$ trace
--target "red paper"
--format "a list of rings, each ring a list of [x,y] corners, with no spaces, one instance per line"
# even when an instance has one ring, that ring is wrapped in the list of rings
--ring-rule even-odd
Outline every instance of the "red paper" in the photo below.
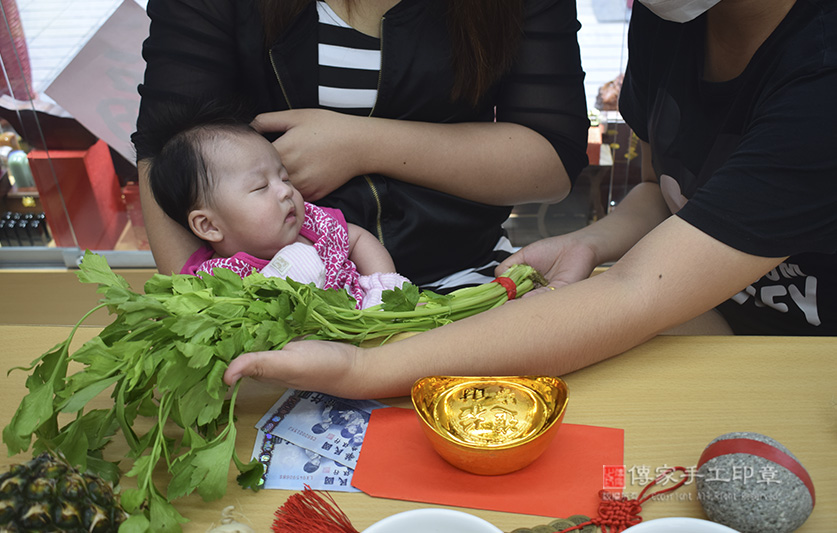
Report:
[[[484,476],[468,473],[450,465],[436,453],[422,431],[416,413],[411,409],[384,408],[373,410],[352,481],[354,486],[372,496],[452,506],[553,517],[566,517],[574,514],[597,515],[599,491],[603,489],[603,465],[623,465],[623,430],[619,429],[580,425],[562,424],[552,444],[540,458],[522,470],[501,476]]]

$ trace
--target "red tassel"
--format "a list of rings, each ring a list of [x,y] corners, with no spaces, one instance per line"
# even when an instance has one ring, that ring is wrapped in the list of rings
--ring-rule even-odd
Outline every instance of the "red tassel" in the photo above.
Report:
[[[313,490],[306,484],[302,493],[293,494],[275,513],[276,518],[272,525],[272,531],[276,533],[361,533],[353,527],[350,521],[331,496],[327,493]]]

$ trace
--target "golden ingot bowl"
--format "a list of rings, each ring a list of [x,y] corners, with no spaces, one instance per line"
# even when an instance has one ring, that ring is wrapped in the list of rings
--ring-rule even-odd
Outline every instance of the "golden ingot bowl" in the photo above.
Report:
[[[449,463],[468,472],[484,475],[498,475],[516,471],[530,464],[544,452],[556,434],[564,415],[568,399],[568,390],[565,382],[559,378],[547,376],[491,377],[466,377],[432,376],[415,381],[411,391],[412,401],[421,423],[422,429],[436,451]]]

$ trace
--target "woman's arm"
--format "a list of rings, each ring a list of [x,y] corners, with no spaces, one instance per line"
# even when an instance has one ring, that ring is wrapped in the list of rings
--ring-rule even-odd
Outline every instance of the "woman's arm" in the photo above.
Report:
[[[497,269],[497,274],[501,273],[514,264],[522,263],[531,265],[544,274],[551,282],[552,287],[576,282],[587,278],[595,267],[619,259],[642,238],[671,215],[661,193],[651,162],[651,150],[647,143],[641,142],[641,168],[642,182],[633,188],[606,217],[575,232],[537,241],[525,247],[502,262]]]
[[[498,308],[382,347],[363,349],[340,343],[312,341],[292,342],[281,351],[244,354],[232,362],[224,378],[229,384],[245,375],[287,386],[325,392],[349,398],[389,397],[407,394],[414,380],[429,375],[514,375],[537,374],[562,375],[624,352],[672,326],[688,320],[716,306],[779,264],[783,259],[747,255],[712,238],[677,217],[670,217],[644,238],[605,273],[528,298],[515,301]]]
[[[643,181],[606,217],[581,231],[533,243],[498,267],[498,271],[515,262],[528,262],[543,272],[555,289],[508,303],[496,309],[385,346],[365,349],[339,343],[308,341],[288,344],[282,351],[244,354],[232,362],[224,378],[230,383],[244,376],[278,382],[287,386],[359,398],[405,395],[415,380],[428,375],[460,374],[499,375],[541,374],[562,375],[623,352],[668,329],[712,309],[780,263],[785,258],[766,258],[746,254],[717,241],[669,212],[655,182],[649,145],[642,143]],[[601,275],[587,277],[594,266],[613,259],[620,259]]]
[[[240,44],[233,29],[239,14],[235,0],[148,0],[147,13],[151,20],[149,36],[143,44],[143,56],[146,61],[143,84],[139,86],[141,102],[136,131],[132,137],[137,153],[140,190],[143,214],[152,252],[159,271],[163,274],[178,273],[192,252],[201,246],[201,241],[184,228],[165,215],[154,199],[148,183],[148,160],[161,150],[164,136],[160,134],[159,116],[167,116],[170,106],[211,98],[235,100],[242,80],[247,80],[246,73],[241,72],[240,59],[236,54]]]
[[[316,201],[358,174],[379,173],[407,182],[488,204],[503,205],[531,202],[555,202],[564,198],[570,190],[570,180],[559,157],[550,143],[541,135],[525,126],[509,123],[477,123],[443,124],[351,116],[324,110],[304,109],[261,114],[255,121],[259,131],[285,132],[274,144],[295,185],[307,200]]]
[[[362,275],[370,275],[376,273],[382,273],[395,272],[395,265],[390,255],[383,245],[368,231],[360,227],[353,224],[348,224],[349,246],[349,259],[357,265],[358,272]]]
[[[201,246],[202,241],[189,231],[166,215],[159,206],[153,196],[148,179],[149,169],[148,161],[138,161],[138,172],[142,212],[151,250],[158,270],[161,274],[168,275],[174,273],[179,273],[192,253]]]

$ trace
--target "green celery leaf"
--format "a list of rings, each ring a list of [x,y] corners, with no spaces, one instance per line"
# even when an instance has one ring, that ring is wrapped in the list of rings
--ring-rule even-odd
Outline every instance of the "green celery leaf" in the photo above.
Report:
[[[31,442],[31,434],[27,434],[22,436],[17,433],[14,423],[16,421],[12,417],[12,421],[4,427],[2,435],[3,441],[6,444],[9,456],[19,453],[28,449]]]
[[[134,463],[126,474],[129,477],[137,477],[140,479],[144,479],[144,477],[152,472],[156,463],[155,458],[148,454],[135,457]],[[144,476],[141,478],[138,476]]]
[[[245,352],[244,347],[247,342],[250,338],[246,327],[237,326],[235,327],[225,327],[220,334],[220,340],[215,344],[216,354],[220,359],[229,363],[232,359]]]
[[[183,447],[194,448],[200,448],[206,446],[206,440],[202,437],[191,427],[185,427],[184,434],[181,440],[181,444]]]
[[[188,520],[178,513],[174,506],[161,496],[154,494],[149,502],[150,522],[149,532],[158,533],[181,533],[181,528],[179,524],[188,522]]]
[[[62,379],[67,375],[68,359],[65,355],[65,351],[71,339],[67,340],[57,345],[49,352],[45,354],[40,358],[40,362],[34,369],[26,381],[26,387],[31,391],[48,382],[52,384],[54,390],[60,390],[64,387]]]
[[[174,320],[166,320],[170,331],[193,343],[205,343],[214,336],[217,328],[219,324],[217,319],[202,314],[200,315],[193,315],[179,316]]]
[[[173,294],[173,285],[171,276],[166,276],[155,272],[146,282],[144,286],[144,291],[146,295],[169,295]]]
[[[194,456],[194,452],[197,448],[193,446],[190,451],[176,458],[172,463],[169,469],[171,476],[166,491],[166,498],[170,501],[189,495],[195,490],[195,486],[191,479],[195,469],[192,463]]]
[[[250,489],[254,491],[260,490],[264,482],[263,478],[264,474],[264,465],[255,459],[241,468],[240,473],[237,477],[237,481],[240,486],[245,489]]]
[[[122,491],[120,495],[120,502],[124,510],[129,513],[133,513],[141,506],[144,501],[146,496],[144,491],[134,488],[130,488]]]
[[[382,293],[383,310],[388,311],[403,311],[407,312],[415,310],[419,300],[419,290],[417,286],[405,282],[402,288],[396,288],[393,290],[387,290]]]
[[[336,309],[355,309],[357,305],[357,301],[353,297],[349,295],[348,291],[344,289],[317,289],[312,285],[308,285],[309,289],[316,293],[325,304]]]
[[[67,413],[74,413],[81,409],[92,399],[123,377],[120,375],[117,375],[98,380],[72,394],[68,400],[59,406],[59,411]]]
[[[271,319],[271,317],[269,301],[263,300],[253,300],[246,308],[246,315],[248,320],[258,322]]]
[[[79,423],[80,419],[77,419],[66,432],[61,434],[64,438],[62,443],[56,448],[60,453],[64,455],[65,459],[71,464],[78,467],[79,471],[86,471],[88,467],[87,465],[88,451],[88,440],[83,428],[83,424]]]
[[[421,292],[420,302],[423,303],[429,307],[433,306],[440,307],[446,307],[450,305],[453,298],[449,295],[442,295],[435,293],[431,291],[426,290]]]
[[[112,286],[125,288],[129,288],[129,285],[123,277],[116,274],[111,270],[104,257],[93,253],[87,249],[79,266],[77,276],[82,283],[95,283],[106,286]]]
[[[103,302],[107,304],[110,312],[113,313],[118,313],[117,307],[135,300],[141,297],[128,287],[112,286],[103,289],[101,288],[96,292],[104,293],[104,297]]]
[[[149,519],[142,514],[135,514],[128,517],[128,519],[120,525],[119,530],[120,533],[149,533],[151,532]],[[121,500],[124,502],[124,495]]]
[[[192,342],[175,341],[175,345],[180,352],[185,356],[188,361],[187,365],[191,368],[201,368],[209,364],[215,354],[215,350],[211,345],[203,344],[198,341]]]
[[[222,321],[226,321],[244,316],[247,311],[247,306],[243,305],[240,301],[222,301],[214,304],[213,306],[206,310],[206,313],[213,317]]]
[[[212,295],[207,291],[194,292],[176,295],[164,300],[163,305],[167,312],[180,318],[192,316],[212,305]]]
[[[279,349],[292,340],[300,335],[301,333],[294,330],[288,322],[282,321],[277,321],[273,322],[264,322],[268,327],[267,343],[271,349]]]
[[[192,462],[194,469],[192,476],[192,484],[196,485],[197,491],[205,502],[222,498],[226,490],[229,466],[234,449],[236,429],[230,426],[228,435],[218,444],[195,451],[195,456]]]
[[[25,396],[9,424],[4,430],[3,437],[11,455],[27,449],[32,435],[38,427],[48,421],[54,416],[53,403],[53,386],[49,383],[41,386]]]
[[[169,315],[164,305],[156,299],[145,297],[144,298],[127,301],[118,305],[116,310],[124,317],[126,325],[133,327],[150,320],[161,318]]]
[[[188,359],[175,348],[167,356],[166,361],[159,367],[157,385],[157,389],[162,393],[173,391],[178,391],[183,392],[191,388],[196,384],[202,381],[210,368],[190,368],[188,364]]]
[[[274,319],[282,321],[285,321],[291,313],[292,308],[290,295],[287,293],[281,293],[268,301],[266,309],[269,315]]]
[[[88,438],[88,446],[93,451],[103,449],[106,445],[116,433],[119,428],[119,424],[115,417],[115,409],[96,409],[85,412],[83,416],[85,432]]]
[[[175,274],[171,276],[172,284],[172,291],[174,295],[183,295],[205,290],[206,288],[204,281],[199,277],[181,274]]]
[[[220,411],[222,402],[212,398],[207,391],[206,385],[202,381],[195,385],[176,399],[176,407],[182,427],[191,427],[197,422],[204,425],[207,421],[199,422],[199,416],[203,413],[205,409],[210,407],[215,413],[215,417]]]
[[[124,412],[126,419],[132,422],[138,415],[146,417],[152,417],[157,415],[157,406],[153,400],[153,389],[150,388],[144,391],[132,391],[133,398],[125,407]]]
[[[88,472],[89,472],[100,477],[104,480],[114,485],[118,484],[121,473],[117,464],[88,455],[87,462]]]
[[[111,351],[111,346],[109,346],[101,336],[96,336],[82,345],[79,349],[74,352],[72,359],[89,367],[86,372],[96,371],[99,375],[106,375],[110,373],[118,367],[122,360],[126,359],[133,354],[117,354]],[[76,380],[82,379],[80,372],[70,377]]]
[[[236,273],[226,268],[214,268],[212,276],[204,276],[203,280],[206,286],[211,289],[216,296],[224,297],[228,297],[240,295],[243,287],[242,278]]]
[[[223,400],[229,385],[224,384],[223,377],[227,368],[227,364],[217,359],[207,376],[204,384],[208,395],[217,400]],[[207,422],[201,422],[202,424]]]
[[[263,322],[258,324],[251,333],[252,337],[245,345],[245,350],[248,352],[252,352],[269,350],[274,346],[270,340],[272,333],[273,324],[268,322]]]

